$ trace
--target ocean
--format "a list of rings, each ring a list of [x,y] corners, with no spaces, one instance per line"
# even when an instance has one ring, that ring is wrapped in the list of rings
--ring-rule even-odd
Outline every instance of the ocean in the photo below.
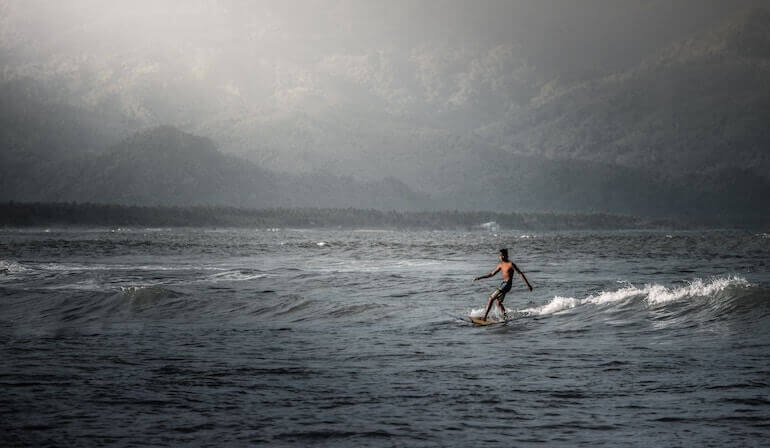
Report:
[[[0,229],[0,446],[332,446],[336,447],[465,446],[481,443],[494,446],[766,446],[770,437],[770,234],[745,231],[612,231],[548,232],[485,230],[471,232],[431,231],[158,228],[80,229]],[[472,282],[473,277],[492,271],[503,246],[532,283],[531,293],[517,277],[504,303],[510,314],[500,324],[473,326],[466,317],[479,314],[501,277]]]

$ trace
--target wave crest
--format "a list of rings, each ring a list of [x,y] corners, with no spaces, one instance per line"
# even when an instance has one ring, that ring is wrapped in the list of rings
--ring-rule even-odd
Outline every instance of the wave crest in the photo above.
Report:
[[[752,286],[747,280],[739,276],[731,276],[723,278],[714,278],[706,280],[696,279],[681,287],[668,287],[658,284],[648,284],[641,288],[630,285],[614,291],[603,291],[598,294],[589,296],[583,299],[556,296],[542,306],[529,308],[519,311],[538,315],[544,315],[553,314],[572,309],[580,305],[590,304],[601,305],[619,303],[627,301],[642,301],[649,306],[659,306],[678,301],[700,297],[711,298],[729,288],[746,288]]]

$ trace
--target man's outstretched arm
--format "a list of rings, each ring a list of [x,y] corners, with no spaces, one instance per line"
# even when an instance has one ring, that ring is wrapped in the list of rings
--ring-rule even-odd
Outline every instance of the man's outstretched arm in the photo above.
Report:
[[[498,265],[493,271],[485,275],[480,276],[473,279],[473,281],[476,281],[484,278],[488,278],[493,276],[502,269]]]
[[[529,290],[530,292],[533,289],[523,272],[514,264],[514,268],[519,275],[522,279]]]

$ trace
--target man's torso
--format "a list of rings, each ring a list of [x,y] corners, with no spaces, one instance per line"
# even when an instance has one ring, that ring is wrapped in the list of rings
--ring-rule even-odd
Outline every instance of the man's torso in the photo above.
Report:
[[[505,262],[500,262],[498,265],[502,273],[503,279],[504,281],[509,282],[511,281],[515,270],[514,265],[510,260]]]

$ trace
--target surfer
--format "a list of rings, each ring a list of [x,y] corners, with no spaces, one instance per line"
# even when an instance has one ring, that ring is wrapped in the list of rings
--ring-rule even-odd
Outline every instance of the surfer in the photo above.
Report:
[[[503,281],[500,285],[490,296],[487,303],[483,319],[485,322],[492,306],[495,301],[504,319],[505,315],[505,310],[503,303],[505,296],[511,289],[513,276],[515,272],[520,276],[529,290],[532,291],[532,287],[523,273],[518,268],[508,257],[508,250],[504,248],[499,250],[499,257],[500,261],[494,270],[488,274],[477,277],[473,279],[474,282],[481,279],[492,277],[498,272],[502,271]]]

